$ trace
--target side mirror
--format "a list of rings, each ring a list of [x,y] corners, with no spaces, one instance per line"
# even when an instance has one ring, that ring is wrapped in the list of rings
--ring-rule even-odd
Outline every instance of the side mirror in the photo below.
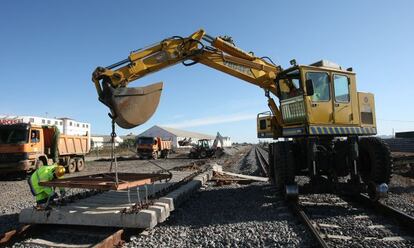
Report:
[[[306,85],[306,95],[311,96],[314,94],[314,91],[312,79],[307,79],[305,83]]]

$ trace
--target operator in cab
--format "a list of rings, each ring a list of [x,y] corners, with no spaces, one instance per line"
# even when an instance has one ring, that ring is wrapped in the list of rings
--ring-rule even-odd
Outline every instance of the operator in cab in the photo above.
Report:
[[[40,182],[45,182],[50,181],[54,179],[62,178],[65,172],[65,167],[55,164],[52,165],[42,166],[33,173],[28,180],[29,185],[31,192],[35,197],[37,205],[35,206],[38,208],[43,208],[47,207],[50,202],[58,198],[56,191],[55,193],[55,188],[44,186],[39,185]],[[65,190],[62,188],[58,191],[60,191],[60,197],[63,198],[65,194]]]
[[[31,134],[31,141],[32,143],[36,143],[39,142],[39,139],[35,131],[32,131]]]

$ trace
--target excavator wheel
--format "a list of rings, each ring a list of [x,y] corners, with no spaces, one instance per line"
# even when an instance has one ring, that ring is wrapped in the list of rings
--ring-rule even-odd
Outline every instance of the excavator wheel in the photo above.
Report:
[[[199,158],[206,158],[207,156],[207,152],[205,150],[201,150],[203,151],[200,151],[199,156]]]
[[[70,158],[68,163],[66,169],[68,173],[74,173],[76,170],[76,160],[72,158]]]
[[[359,161],[358,166],[363,182],[368,185],[368,192],[371,198],[372,199],[377,200],[377,189],[378,185],[384,184],[389,184],[391,176],[392,170],[392,165],[391,154],[388,146],[385,142],[378,138],[374,137],[366,137],[359,140]]]
[[[287,187],[295,184],[295,164],[293,152],[291,148],[291,142],[278,142],[272,144],[273,152],[274,176],[274,182],[276,186],[281,193],[286,195]]]

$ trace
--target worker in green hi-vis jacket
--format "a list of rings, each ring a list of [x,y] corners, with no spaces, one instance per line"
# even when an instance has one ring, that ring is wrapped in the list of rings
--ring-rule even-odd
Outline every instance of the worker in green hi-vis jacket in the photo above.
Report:
[[[52,165],[42,166],[35,171],[31,176],[28,181],[32,194],[35,196],[37,205],[39,207],[43,207],[47,205],[51,201],[56,198],[57,198],[57,194],[55,193],[55,189],[51,187],[43,186],[39,185],[40,182],[45,182],[53,180],[53,179],[62,178],[65,172],[65,168],[56,164]],[[61,197],[64,197],[65,193],[63,187],[60,190]]]

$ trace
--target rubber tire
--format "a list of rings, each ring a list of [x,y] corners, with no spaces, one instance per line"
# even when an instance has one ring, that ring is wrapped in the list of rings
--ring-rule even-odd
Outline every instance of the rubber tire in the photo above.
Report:
[[[70,173],[74,173],[76,170],[76,160],[72,158],[71,157],[66,168],[67,172]]]
[[[389,148],[387,144],[382,140],[378,138],[374,137],[364,137],[359,140],[359,157],[358,166],[361,176],[362,180],[368,185],[373,184],[371,183],[378,184],[385,183],[389,184],[391,176],[392,170],[392,166],[391,153]]]
[[[207,152],[205,150],[201,150],[203,151],[200,151],[199,157],[202,158],[206,158],[207,156]]]
[[[85,168],[85,162],[83,158],[80,158],[76,160],[76,171],[80,172],[84,170]]]
[[[275,184],[274,177],[274,158],[273,147],[274,143],[270,143],[268,147],[268,159],[269,163],[268,164],[268,168],[266,168],[268,173],[268,177],[271,183],[274,184]]]
[[[37,160],[35,164],[35,169],[37,169],[43,166],[44,164],[42,160]]]
[[[286,185],[294,184],[295,180],[295,166],[294,155],[291,146],[291,142],[278,142],[273,144],[273,150],[274,172],[274,183],[277,188],[285,195],[285,191]]]

